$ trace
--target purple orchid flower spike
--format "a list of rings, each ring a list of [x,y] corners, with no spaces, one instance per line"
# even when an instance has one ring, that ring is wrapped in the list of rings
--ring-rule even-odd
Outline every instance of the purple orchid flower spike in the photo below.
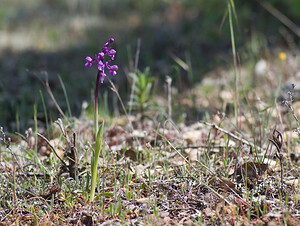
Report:
[[[110,65],[110,62],[115,59],[116,50],[109,48],[109,45],[114,42],[114,39],[112,38],[107,41],[104,46],[98,54],[99,55],[95,55],[94,59],[89,56],[88,56],[84,59],[86,60],[85,67],[88,68],[92,66],[94,62],[95,63],[96,63],[100,76],[100,83],[103,83],[106,76],[107,76],[105,72],[105,68],[107,68],[111,76],[115,76],[117,74],[118,66],[116,65]],[[109,55],[107,56],[111,59],[105,62],[105,55]]]
[[[102,142],[101,140],[103,136],[103,131],[104,125],[103,127],[104,121],[102,124],[101,129],[98,129],[98,91],[100,83],[103,83],[106,77],[105,69],[107,69],[110,75],[114,77],[117,73],[118,67],[117,65],[109,65],[115,58],[116,51],[108,46],[115,41],[112,38],[107,41],[104,46],[99,53],[94,56],[94,58],[88,56],[84,59],[86,60],[85,67],[90,68],[95,62],[98,70],[97,76],[95,92],[95,100],[94,98],[95,104],[94,112],[95,126],[95,136],[96,146],[93,157],[92,162],[91,172],[92,176],[91,182],[90,201],[94,201],[95,192],[97,179],[97,166]],[[105,59],[105,57],[108,58],[109,59]]]

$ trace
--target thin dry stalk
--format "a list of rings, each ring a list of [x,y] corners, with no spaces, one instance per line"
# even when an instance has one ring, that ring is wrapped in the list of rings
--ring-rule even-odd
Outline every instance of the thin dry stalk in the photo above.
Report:
[[[283,156],[281,152],[283,141],[282,135],[278,130],[274,129],[272,136],[272,137],[273,138],[268,140],[276,147],[277,151],[276,156],[279,160],[280,161],[281,173],[281,186],[280,190],[282,195],[283,193]]]
[[[292,84],[292,90],[287,92],[288,96],[289,96],[287,100],[283,100],[283,104],[288,108],[290,112],[293,116],[297,124],[297,129],[296,127],[295,131],[298,135],[299,138],[300,136],[300,126],[299,121],[297,117],[294,112],[292,105],[293,100],[294,102],[294,96],[293,98],[295,91],[295,86],[296,85]]]
[[[280,21],[285,25],[293,32],[299,37],[300,37],[300,28],[292,21],[286,16],[274,7],[269,3],[266,1],[261,1],[257,0],[265,9]]]
[[[139,59],[140,49],[141,44],[141,40],[140,37],[137,41],[137,48],[135,58],[134,72],[136,75],[137,71],[138,63]],[[135,81],[133,78],[133,82],[132,84],[130,97],[129,106],[129,115],[131,114],[133,99],[134,95]]]
[[[121,104],[123,110],[125,114],[130,127],[132,131],[131,132],[134,130],[131,120],[130,121],[129,116],[122,100],[118,92],[118,91],[115,86],[113,82],[109,79],[109,81],[112,87],[111,88],[112,91],[115,92]],[[136,140],[137,143],[140,144],[136,136],[134,136]]]
[[[171,100],[172,92],[171,88],[172,78],[170,76],[166,76],[167,87],[168,91],[168,116],[169,120],[171,120],[172,114],[172,109]]]
[[[48,78],[48,74],[49,73],[45,72],[45,77],[46,81],[44,83],[40,78],[40,80],[45,87],[52,100],[56,107],[59,112],[64,119],[65,117],[65,115],[62,110],[59,106],[53,94],[49,84]]]
[[[42,135],[43,134],[37,133],[37,135],[43,139],[45,142],[46,140],[46,142],[57,158],[61,161],[64,166],[68,167],[68,166],[64,161],[57,153],[56,151],[47,138]]]
[[[59,118],[56,122],[59,126],[65,138],[67,145],[68,153],[67,151],[67,156],[69,160],[68,171],[69,169],[70,177],[76,179],[77,174],[76,172],[77,166],[76,155],[77,151],[75,145],[75,141],[76,137],[74,132],[73,135],[73,142],[71,142],[71,140],[68,135],[65,127],[61,119]]]
[[[228,135],[234,139],[239,141],[244,144],[254,149],[256,149],[260,151],[264,151],[263,150],[261,147],[257,146],[251,142],[248,141],[242,138],[241,138],[234,134],[214,124],[213,124],[206,122],[203,121],[199,122],[199,124],[203,124],[212,127],[210,128],[214,128]]]
[[[45,70],[44,72],[45,76],[45,80],[47,80],[45,82],[35,73],[28,70],[26,70],[34,75],[32,76],[35,76],[42,84],[46,89],[49,95],[56,107],[59,112],[60,115],[64,118],[65,118],[65,115],[62,110],[59,106],[54,96],[50,87],[48,78],[48,74]]]

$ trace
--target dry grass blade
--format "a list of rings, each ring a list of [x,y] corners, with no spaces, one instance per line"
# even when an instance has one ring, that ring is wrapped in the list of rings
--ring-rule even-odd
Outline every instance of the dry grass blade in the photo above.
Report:
[[[280,21],[285,25],[293,32],[299,37],[300,37],[300,29],[298,25],[293,22],[286,16],[274,7],[269,3],[265,1],[256,0],[264,7],[264,8]]]
[[[55,149],[51,144],[48,139],[41,134],[39,133],[36,134],[43,139],[45,142],[46,140],[46,142],[57,158],[61,161],[64,166],[68,167],[68,166],[64,161],[57,153]]]

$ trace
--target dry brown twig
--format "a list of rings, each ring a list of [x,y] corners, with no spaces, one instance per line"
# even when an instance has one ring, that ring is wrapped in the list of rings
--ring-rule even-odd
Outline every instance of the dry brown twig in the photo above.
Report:
[[[71,177],[75,179],[77,175],[77,170],[76,168],[77,164],[76,157],[77,151],[75,145],[75,133],[73,133],[73,144],[66,131],[66,129],[61,119],[59,118],[56,122],[59,126],[66,140],[68,152],[67,151],[67,156],[69,160],[69,164],[66,163],[57,153],[55,149],[51,144],[48,139],[41,134],[39,133],[36,134],[43,139],[48,145],[55,155],[62,163],[68,170]]]
[[[64,161],[57,153],[55,149],[51,144],[48,139],[41,134],[39,133],[36,134],[43,139],[45,142],[46,140],[46,142],[57,158],[61,161],[64,166],[68,167],[68,166]]]
[[[41,82],[46,89],[49,95],[56,107],[59,112],[60,115],[64,118],[65,118],[65,115],[62,110],[59,106],[54,96],[50,87],[48,77],[48,73],[46,72],[44,72],[45,76],[45,83],[36,73],[30,72],[31,73]]]
[[[234,139],[239,141],[244,144],[254,149],[256,149],[260,151],[264,151],[263,150],[261,147],[257,146],[251,142],[248,141],[242,138],[241,138],[234,134],[214,124],[203,121],[201,121],[197,123],[202,124],[212,127],[210,128],[214,128],[228,135]]]
[[[68,135],[65,127],[61,119],[59,118],[56,122],[59,126],[65,138],[67,145],[68,153],[67,151],[67,156],[69,160],[69,164],[67,168],[68,168],[70,175],[72,178],[76,179],[77,173],[76,174],[77,159],[76,161],[77,150],[75,146],[75,141],[76,137],[74,132],[73,135],[73,142],[71,142],[71,140]]]
[[[276,156],[279,160],[280,161],[281,173],[281,186],[280,190],[282,195],[283,193],[283,154],[281,152],[283,141],[282,135],[278,130],[274,129],[272,136],[272,137],[273,138],[268,140],[276,147],[277,151]]]

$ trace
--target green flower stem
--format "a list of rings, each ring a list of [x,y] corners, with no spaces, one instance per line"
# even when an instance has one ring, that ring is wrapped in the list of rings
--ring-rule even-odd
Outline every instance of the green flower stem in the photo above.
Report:
[[[97,76],[96,82],[95,95],[95,110],[94,114],[95,126],[95,137],[97,140],[98,126],[98,93],[100,78],[100,71],[98,71]]]
[[[97,76],[95,92],[95,110],[94,114],[95,126],[95,135],[96,145],[95,150],[93,153],[91,161],[91,175],[92,173],[91,183],[90,202],[94,201],[95,191],[96,186],[97,182],[97,172],[98,160],[99,158],[102,145],[102,139],[103,135],[104,123],[103,122],[99,131],[98,126],[98,94],[100,78],[100,71],[98,71]]]
[[[97,182],[97,170],[98,162],[100,154],[102,147],[102,141],[104,129],[104,122],[103,122],[97,134],[96,140],[96,144],[95,151],[93,151],[93,153],[91,161],[91,175],[92,173],[91,184],[90,201],[94,201],[95,191],[96,186]]]

